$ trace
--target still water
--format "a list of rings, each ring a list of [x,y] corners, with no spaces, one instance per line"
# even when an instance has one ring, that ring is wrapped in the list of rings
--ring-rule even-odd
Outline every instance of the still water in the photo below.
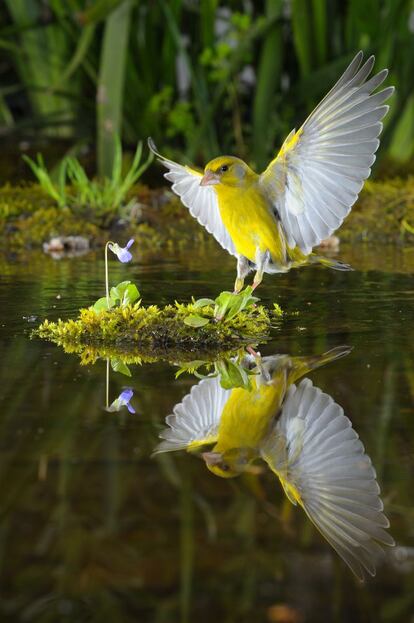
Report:
[[[1,361],[0,394],[0,621],[57,621],[172,622],[199,621],[300,623],[326,621],[414,621],[414,322],[414,251],[405,249],[342,248],[339,257],[356,268],[351,274],[312,268],[267,278],[258,293],[264,304],[279,303],[288,313],[268,343],[258,347],[264,357],[284,353],[292,358],[319,355],[334,348],[349,346],[350,353],[302,375],[340,407],[351,421],[373,463],[395,547],[388,547],[375,577],[360,583],[299,507],[292,506],[274,474],[263,461],[237,478],[218,478],[201,459],[183,451],[152,456],[168,416],[200,380],[186,373],[175,380],[176,366],[162,363],[131,367],[131,379],[106,369],[105,360],[88,367],[50,343],[29,339],[30,331],[44,318],[68,318],[103,294],[103,264],[99,256],[57,260],[39,255],[1,258],[0,319]],[[146,304],[215,296],[233,284],[234,263],[220,253],[207,257],[194,252],[186,257],[135,261],[130,265],[110,264],[113,283],[129,278],[137,283]],[[127,387],[130,410],[116,402],[112,411],[105,410]]]

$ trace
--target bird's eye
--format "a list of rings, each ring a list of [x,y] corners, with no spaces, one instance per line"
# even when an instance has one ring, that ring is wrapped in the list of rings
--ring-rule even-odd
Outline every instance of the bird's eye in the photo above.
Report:
[[[226,472],[227,471],[231,468],[228,467],[230,466],[224,463],[221,464],[221,469]]]
[[[228,167],[229,169],[228,165],[222,165],[220,168],[220,172],[224,172],[228,171]]]

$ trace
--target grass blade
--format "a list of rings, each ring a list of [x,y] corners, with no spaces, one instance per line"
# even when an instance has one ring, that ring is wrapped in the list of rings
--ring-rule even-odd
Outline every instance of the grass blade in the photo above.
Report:
[[[274,100],[274,94],[281,79],[283,43],[282,34],[282,24],[279,20],[274,22],[267,32],[263,45],[259,62],[257,82],[253,105],[253,159],[257,167],[262,167],[265,163],[265,158],[267,154],[267,146],[269,139],[269,122]],[[280,17],[283,9],[283,0],[267,0],[266,7],[266,13],[269,18]]]
[[[121,127],[123,103],[124,83],[131,10],[131,3],[127,0],[115,9],[109,16],[106,21],[102,46],[97,98],[97,150],[98,172],[99,176],[110,178],[115,156],[116,135],[121,136]]]

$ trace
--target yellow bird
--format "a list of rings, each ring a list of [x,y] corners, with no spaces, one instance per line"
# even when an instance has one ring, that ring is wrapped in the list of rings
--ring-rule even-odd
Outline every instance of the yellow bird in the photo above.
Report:
[[[304,264],[317,263],[341,270],[350,270],[348,265],[313,255],[312,248],[329,236],[341,225],[356,200],[365,180],[369,177],[379,143],[378,137],[382,129],[381,121],[390,107],[383,104],[395,90],[392,86],[373,94],[374,90],[384,81],[388,73],[386,69],[369,78],[375,60],[372,55],[361,67],[363,53],[359,52],[338,81],[310,115],[300,129],[289,134],[279,152],[263,173],[257,174],[241,159],[231,156],[221,156],[210,161],[202,172],[191,167],[178,164],[159,154],[152,140],[148,139],[149,147],[169,171],[164,175],[172,184],[172,189],[191,213],[216,239],[225,250],[237,257],[237,277],[234,289],[240,291],[250,270],[256,270],[253,283],[254,288],[260,284],[264,273],[279,273]]]
[[[300,505],[317,528],[358,577],[363,580],[366,572],[374,576],[377,558],[383,554],[382,545],[394,545],[393,539],[385,530],[390,524],[385,517],[373,466],[349,420],[331,397],[312,385],[310,379],[303,379],[297,387],[294,382],[311,370],[346,355],[350,350],[346,347],[339,347],[321,355],[312,357],[294,357],[279,355],[263,358],[258,366],[254,357],[245,360],[255,373],[252,390],[237,388],[230,390],[221,388],[219,377],[208,377],[193,387],[191,391],[166,419],[168,427],[159,434],[163,440],[155,450],[155,454],[184,449],[190,452],[200,452],[209,470],[218,476],[229,478],[255,469],[251,462],[261,459],[277,475],[288,498],[295,505]],[[212,446],[212,451],[205,451],[207,446]]]

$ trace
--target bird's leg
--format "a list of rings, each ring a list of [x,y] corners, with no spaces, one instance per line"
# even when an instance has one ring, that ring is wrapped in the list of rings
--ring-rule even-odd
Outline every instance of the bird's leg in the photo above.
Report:
[[[246,348],[247,352],[255,358],[255,359],[261,356],[260,353],[255,351],[252,346],[247,346]]]
[[[254,356],[256,366],[259,371],[260,374],[266,383],[268,383],[272,380],[268,372],[264,367],[262,362],[262,358],[260,352],[254,350],[252,346],[247,346],[246,350],[253,358]]]
[[[270,254],[267,249],[264,253],[258,249],[256,253],[256,259],[255,257],[256,265],[256,271],[253,282],[252,287],[254,291],[262,281],[264,273],[270,260]]]
[[[239,255],[237,259],[237,277],[234,286],[234,294],[238,294],[242,289],[244,284],[244,280],[249,271],[249,263],[247,258],[243,256]]]

